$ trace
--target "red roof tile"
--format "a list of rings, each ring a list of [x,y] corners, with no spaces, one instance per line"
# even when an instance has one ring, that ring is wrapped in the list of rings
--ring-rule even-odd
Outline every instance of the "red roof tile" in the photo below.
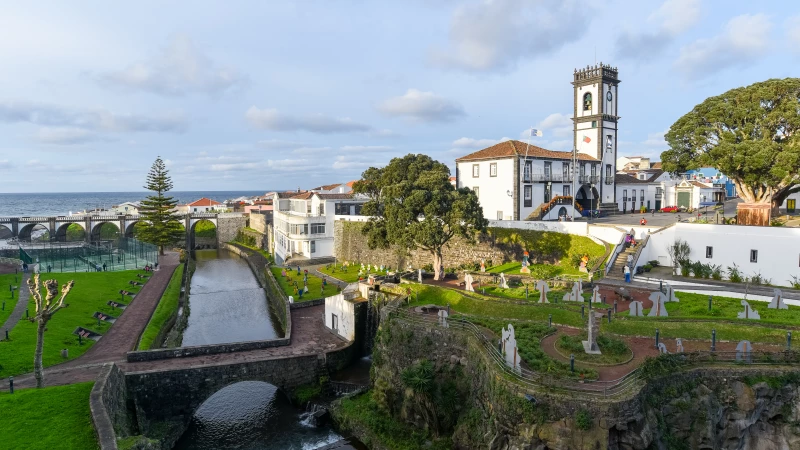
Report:
[[[202,206],[215,206],[222,205],[222,203],[204,197],[194,202],[188,204],[187,206],[191,207]]]
[[[528,157],[551,159],[567,160],[572,159],[572,152],[568,151],[555,151],[549,150],[533,145],[528,146],[526,143],[514,140],[505,141],[456,159],[456,162],[477,160],[496,159],[507,158],[517,156],[525,156],[527,151]],[[578,159],[584,161],[599,161],[598,159],[582,153],[578,153]]]

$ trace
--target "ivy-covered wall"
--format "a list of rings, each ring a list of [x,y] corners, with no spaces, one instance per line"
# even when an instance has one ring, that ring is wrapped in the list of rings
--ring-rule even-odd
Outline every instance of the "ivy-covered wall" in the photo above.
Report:
[[[482,260],[491,261],[493,265],[522,260],[523,252],[527,250],[530,254],[531,262],[557,264],[563,261],[576,260],[587,254],[591,260],[601,258],[605,249],[587,237],[556,232],[499,228],[489,228],[486,233],[477,236],[475,244],[471,244],[462,239],[454,238],[445,248],[443,254],[445,267],[459,267],[466,264],[478,263]],[[339,261],[354,261],[369,264],[404,268],[409,266],[416,268],[433,263],[430,253],[415,249],[407,253],[396,248],[384,249],[368,249],[366,237],[360,233],[364,223],[356,222],[337,221],[334,228],[335,244],[334,253]]]

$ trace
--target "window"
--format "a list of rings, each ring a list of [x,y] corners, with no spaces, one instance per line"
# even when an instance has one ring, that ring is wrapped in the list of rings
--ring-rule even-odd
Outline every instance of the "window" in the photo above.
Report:
[[[524,185],[524,207],[531,207],[532,205],[532,186],[528,185]]]
[[[331,329],[334,330],[338,331],[338,318],[336,314],[331,314]]]
[[[552,171],[552,162],[545,162],[544,165],[544,172],[546,179],[549,179],[551,177]]]
[[[597,175],[597,166],[596,164],[592,164],[591,167],[591,176],[594,177]]]
[[[473,164],[472,169],[472,174],[473,178],[478,178],[479,176],[479,165],[477,164]]]
[[[197,213],[197,208],[193,208],[195,213],[196,211]]]
[[[563,180],[566,181],[569,179],[569,164],[567,163],[562,163],[562,168]]]
[[[606,148],[609,153],[612,149],[612,135],[607,135],[606,140]]]
[[[529,182],[531,181],[532,167],[532,161],[525,161],[524,165],[523,174],[523,181]]]
[[[479,199],[479,187],[476,186],[471,189],[474,191],[474,192],[477,198],[478,197]]]
[[[757,263],[758,254],[758,250],[750,250],[750,262],[753,263]]]
[[[713,256],[713,247],[711,246],[706,246],[706,258],[712,258]]]
[[[311,224],[311,234],[324,234],[325,232],[325,224]]]
[[[310,253],[315,253],[316,249],[315,248],[315,241],[310,241]]]
[[[325,213],[325,204],[323,203],[321,203],[318,208],[319,214],[320,215],[324,215]]]
[[[497,175],[497,163],[491,163],[490,166],[490,177],[496,177]]]
[[[590,111],[592,108],[592,94],[590,93],[586,93],[583,97],[583,110],[586,111]]]
[[[571,186],[567,185],[564,185],[563,188],[563,196],[569,197],[570,195],[571,197]]]
[[[311,214],[312,210],[312,206],[310,201],[307,201],[306,204],[306,212],[307,214]]]
[[[623,200],[626,201],[627,201],[627,191],[625,188],[623,191]]]
[[[497,211],[497,220],[503,220],[503,212],[501,211]]]
[[[550,201],[552,197],[552,188],[550,184],[551,183],[547,183],[544,194],[544,202],[546,202],[546,203]]]
[[[637,191],[635,189],[631,191],[631,199],[634,203],[636,199],[636,197]]]
[[[605,173],[606,178],[610,179],[612,176],[612,166],[609,164],[607,164],[606,167],[606,175]]]
[[[592,121],[591,124],[591,128],[597,128],[597,121]]]

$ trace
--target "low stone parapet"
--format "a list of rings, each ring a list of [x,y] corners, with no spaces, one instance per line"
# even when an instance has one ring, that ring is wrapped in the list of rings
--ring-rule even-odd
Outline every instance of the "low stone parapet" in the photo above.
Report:
[[[230,343],[183,347],[142,351],[133,351],[127,353],[126,358],[128,362],[137,362],[176,358],[190,357],[206,355],[237,352],[270,348],[289,345],[291,340],[288,338],[281,338],[270,340],[241,342],[237,343]]]

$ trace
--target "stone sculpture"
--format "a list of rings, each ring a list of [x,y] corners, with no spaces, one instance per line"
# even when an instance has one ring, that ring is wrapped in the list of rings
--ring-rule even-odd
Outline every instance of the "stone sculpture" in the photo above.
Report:
[[[760,315],[757,311],[752,309],[749,304],[746,300],[742,300],[741,305],[745,308],[744,311],[738,313],[737,318],[743,319],[760,320]]]
[[[588,325],[588,335],[587,340],[582,342],[584,349],[587,354],[602,354],[597,344],[596,340],[599,329],[599,326],[596,320],[596,315],[590,312],[589,316]]]
[[[630,316],[639,317],[643,317],[644,315],[643,310],[643,306],[642,302],[638,301],[632,301],[629,306],[629,314]]]
[[[469,273],[465,273],[465,290],[470,292],[474,292],[473,283],[474,281],[472,275]]]
[[[779,289],[774,289],[774,296],[772,300],[767,307],[770,309],[788,309],[788,305],[786,305],[783,299],[782,295],[782,291]]]
[[[664,283],[665,288],[666,292],[666,302],[679,302],[679,299],[676,297],[674,288],[668,283]]]
[[[448,326],[447,320],[449,316],[447,310],[442,309],[437,312],[438,318],[438,322],[440,326],[447,328]]]
[[[600,294],[599,290],[600,290],[599,286],[595,286],[593,290],[591,301],[591,303],[596,304],[598,304],[602,302],[602,297]]]
[[[506,289],[510,288],[509,287],[504,273],[501,273],[500,276],[500,287]]]
[[[658,349],[660,354],[669,354],[668,349],[667,351],[666,345],[662,342],[661,341],[658,345]]]
[[[418,282],[421,283],[423,282],[422,269],[418,269]]]
[[[481,272],[485,272],[485,260],[482,259],[480,265],[480,270]]]
[[[659,291],[655,291],[650,294],[649,299],[653,301],[653,305],[647,317],[667,317],[668,315],[666,308],[664,304],[667,298],[666,295]]]
[[[746,361],[748,363],[752,363],[752,356],[751,354],[752,350],[752,346],[750,342],[746,340],[742,340],[744,341],[740,341],[736,348],[736,362]]]
[[[520,273],[530,274],[529,263],[529,253],[526,251],[524,251],[522,260]]]
[[[574,283],[571,291],[564,295],[563,299],[566,303],[566,301],[582,301],[583,299],[581,294],[582,288],[582,282],[578,281]]]
[[[541,280],[536,282],[535,287],[540,293],[539,303],[549,303],[547,298],[547,294],[549,291],[549,286],[545,280]]]
[[[676,348],[677,346],[676,352],[678,353],[682,353],[684,352],[684,348],[682,343],[682,339],[680,338],[676,338]]]
[[[501,338],[501,350],[507,365],[516,371],[520,370],[518,351],[514,328],[512,324],[509,324],[507,328],[502,329]]]

